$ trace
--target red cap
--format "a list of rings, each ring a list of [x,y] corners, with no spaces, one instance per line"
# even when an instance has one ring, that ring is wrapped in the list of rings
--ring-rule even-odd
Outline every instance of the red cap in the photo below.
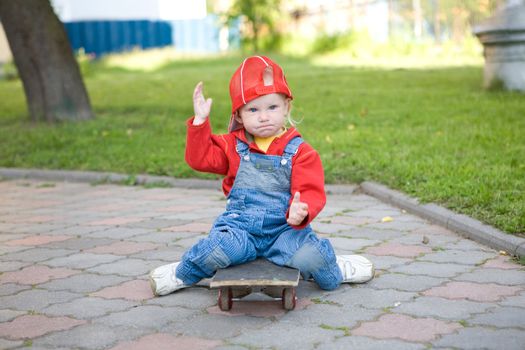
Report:
[[[233,75],[230,82],[230,94],[232,102],[232,114],[229,127],[229,133],[237,129],[242,126],[236,122],[234,116],[236,111],[244,105],[257,97],[273,93],[281,93],[287,96],[288,98],[293,99],[292,93],[288,86],[284,73],[281,67],[266,56],[252,56],[245,59]]]

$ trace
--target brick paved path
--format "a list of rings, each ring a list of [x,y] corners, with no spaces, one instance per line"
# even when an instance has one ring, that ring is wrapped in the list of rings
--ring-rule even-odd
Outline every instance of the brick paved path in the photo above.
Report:
[[[335,291],[324,292],[311,282],[300,282],[298,307],[295,311],[284,312],[277,303],[255,294],[256,301],[235,303],[231,312],[221,312],[216,305],[216,291],[209,290],[204,280],[199,286],[159,298],[152,297],[146,274],[154,267],[179,259],[187,248],[205,235],[213,220],[226,205],[222,194],[216,190],[161,189],[16,180],[0,182],[0,348],[63,349],[421,349],[429,348],[490,349],[523,349],[525,342],[525,269],[499,253],[365,195],[330,195],[327,206],[314,225],[319,235],[330,238],[338,254],[357,252],[370,258],[377,265],[377,277],[368,284],[341,287]]]

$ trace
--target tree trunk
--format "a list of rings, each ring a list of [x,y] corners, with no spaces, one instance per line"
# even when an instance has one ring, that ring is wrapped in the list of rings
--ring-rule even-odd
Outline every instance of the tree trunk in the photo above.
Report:
[[[40,121],[84,120],[93,118],[90,102],[82,78],[63,25],[54,12],[48,0],[0,0],[0,17],[23,84],[32,121]]]

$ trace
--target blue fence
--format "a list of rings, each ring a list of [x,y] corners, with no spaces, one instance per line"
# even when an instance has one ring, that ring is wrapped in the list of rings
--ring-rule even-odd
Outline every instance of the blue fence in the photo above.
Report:
[[[140,20],[138,21],[91,21],[73,22],[65,23],[65,27],[73,49],[76,50],[83,48],[86,53],[91,53],[97,56],[113,52],[125,51],[137,47],[144,49],[158,47],[168,46],[173,44],[172,31],[172,27],[169,22]]]
[[[118,21],[84,21],[64,23],[69,39],[74,50],[84,49],[85,53],[94,54],[100,56],[108,53],[126,51],[137,47],[143,49],[168,46],[174,46],[177,50],[185,52],[218,52],[220,48],[220,25],[217,16],[210,15],[202,19],[170,21],[154,21],[140,20]],[[238,32],[238,27],[230,28],[230,35],[228,39],[232,45],[237,47],[238,35],[231,35]]]

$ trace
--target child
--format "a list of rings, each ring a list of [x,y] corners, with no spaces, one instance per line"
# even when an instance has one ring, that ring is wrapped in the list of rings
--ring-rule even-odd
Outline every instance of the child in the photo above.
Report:
[[[230,81],[230,92],[232,103],[232,112],[228,135],[212,135],[209,119],[212,100],[203,98],[202,82],[197,84],[193,96],[195,116],[187,122],[186,162],[195,170],[225,175],[223,182],[223,190],[228,199],[225,212],[216,219],[208,237],[199,241],[184,254],[181,261],[155,268],[150,274],[150,281],[155,295],[164,295],[196,283],[202,279],[211,277],[217,269],[244,263],[262,257],[278,265],[298,268],[305,279],[312,278],[323,290],[333,290],[343,283],[363,283],[373,278],[374,270],[372,263],[365,258],[357,255],[336,256],[328,239],[319,239],[309,225],[325,205],[324,174],[319,155],[309,144],[305,143],[295,128],[285,126],[290,114],[292,95],[281,67],[265,56],[253,56],[245,59]]]

